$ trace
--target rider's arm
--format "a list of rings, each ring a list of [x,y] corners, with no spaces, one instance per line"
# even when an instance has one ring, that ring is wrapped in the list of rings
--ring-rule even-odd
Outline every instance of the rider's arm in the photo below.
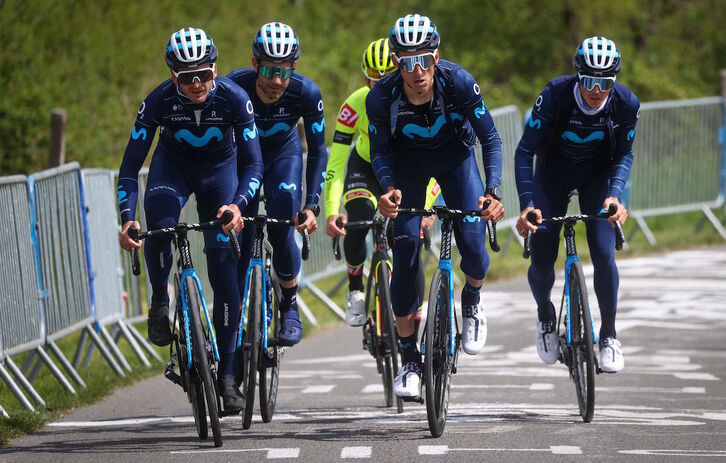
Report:
[[[343,186],[346,164],[355,132],[356,122],[361,118],[349,104],[347,99],[340,109],[338,113],[334,137],[326,169],[326,177],[324,189],[326,218],[339,213],[340,201],[343,190]]]
[[[632,146],[634,139],[636,126],[640,110],[640,104],[637,97],[631,93],[627,109],[621,112],[625,116],[625,120],[617,127],[615,135],[616,143],[615,156],[610,171],[610,185],[608,197],[615,197],[620,201],[624,189],[630,174],[633,158]]]
[[[502,158],[501,139],[494,125],[493,120],[482,99],[480,88],[469,72],[460,67],[454,77],[454,82],[457,102],[464,112],[464,116],[468,119],[481,144],[482,150],[482,160],[486,176],[486,189],[500,187],[502,172]]]
[[[136,206],[138,194],[138,174],[147,156],[155,135],[156,129],[159,124],[159,94],[164,84],[158,87],[144,100],[138,112],[123,158],[119,171],[117,192],[120,215],[122,224],[135,220]]]
[[[386,105],[383,102],[382,94],[379,90],[381,86],[375,85],[366,98],[366,111],[369,121],[370,156],[372,169],[376,178],[384,193],[395,187],[392,166],[392,155],[390,147],[391,136]]]
[[[308,149],[306,172],[306,195],[304,207],[312,209],[319,201],[325,178],[325,168],[328,157],[325,141],[325,124],[322,97],[319,89],[316,84],[308,80],[304,87],[304,112],[303,117]]]
[[[536,153],[542,154],[547,147],[543,145],[547,139],[547,134],[552,128],[553,111],[549,84],[537,98],[534,105],[530,116],[525,124],[523,135],[517,147],[514,158],[515,172],[515,180],[519,197],[520,211],[530,207],[534,207],[534,157]]]
[[[233,94],[238,105],[236,110],[237,116],[233,121],[237,151],[237,173],[239,181],[237,190],[233,201],[241,211],[245,208],[259,189],[262,178],[263,166],[258,133],[255,123],[253,107],[248,95],[242,88],[235,86]]]

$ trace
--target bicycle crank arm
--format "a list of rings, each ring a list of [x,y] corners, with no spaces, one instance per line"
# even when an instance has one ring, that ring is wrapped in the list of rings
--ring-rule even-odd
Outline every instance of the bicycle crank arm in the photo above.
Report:
[[[174,372],[174,366],[171,362],[167,364],[164,374],[165,377],[172,382],[182,387],[183,387],[182,383],[181,376]]]

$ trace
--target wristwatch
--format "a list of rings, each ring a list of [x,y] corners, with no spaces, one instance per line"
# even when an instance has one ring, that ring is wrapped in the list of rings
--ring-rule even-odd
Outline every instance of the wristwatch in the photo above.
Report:
[[[487,194],[491,196],[498,201],[501,201],[503,197],[502,191],[499,187],[495,187],[493,188],[488,188],[485,190],[485,194]]]
[[[315,217],[318,217],[320,213],[320,208],[319,204],[315,204],[311,206],[306,206],[304,207],[310,209],[313,213]]]

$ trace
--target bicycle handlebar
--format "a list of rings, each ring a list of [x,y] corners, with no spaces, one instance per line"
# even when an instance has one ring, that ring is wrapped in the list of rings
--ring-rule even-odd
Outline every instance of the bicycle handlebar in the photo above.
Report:
[[[383,218],[379,217],[371,220],[351,221],[344,224],[339,216],[335,223],[338,228],[355,229],[368,229],[373,226],[379,224],[384,227],[384,234],[387,232],[390,226],[390,218]],[[340,235],[337,235],[332,238],[332,242],[333,252],[336,260],[341,260],[340,245]]]
[[[578,215],[557,217],[542,219],[542,223],[558,223],[583,221],[608,218],[616,213],[618,208],[617,204],[611,203],[607,211],[599,214],[589,215]],[[620,251],[625,243],[624,233],[620,221],[615,220],[616,236],[615,249]],[[527,236],[524,242],[523,258],[528,259],[531,254],[531,240],[532,232],[528,231]],[[532,225],[537,225],[537,213],[533,210],[528,212],[526,218]]]
[[[264,215],[259,215],[255,217],[242,217],[244,222],[254,222],[259,219],[264,220],[264,224],[283,225],[291,226],[295,227],[295,222],[291,219],[277,219],[268,217]],[[302,260],[308,260],[310,252],[311,244],[310,238],[306,228],[302,233],[303,239],[303,245],[301,254]],[[297,213],[297,219],[299,225],[307,220],[307,214],[304,210]]]
[[[224,211],[223,215],[219,218],[214,220],[201,223],[178,223],[173,227],[163,228],[155,230],[148,230],[144,232],[137,230],[134,226],[130,226],[127,232],[129,237],[134,241],[137,242],[148,237],[171,235],[175,235],[182,231],[187,231],[191,230],[198,231],[209,228],[213,228],[229,224],[232,220],[234,216],[233,212],[229,209]],[[130,250],[132,261],[132,273],[136,276],[140,276],[140,264],[138,256],[138,252],[135,247]],[[236,259],[240,259],[241,253],[236,233],[233,232],[228,234],[230,239],[233,253]]]

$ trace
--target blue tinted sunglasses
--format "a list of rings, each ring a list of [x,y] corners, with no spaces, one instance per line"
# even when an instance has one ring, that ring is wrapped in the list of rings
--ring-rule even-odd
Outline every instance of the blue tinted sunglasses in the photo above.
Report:
[[[268,66],[260,64],[258,67],[258,73],[265,78],[272,79],[275,75],[279,75],[282,80],[286,80],[290,78],[294,71],[294,67]]]
[[[579,81],[587,91],[593,91],[595,86],[599,87],[601,92],[605,92],[614,86],[615,80],[615,76],[607,77],[599,77],[584,75],[578,73],[578,77]]]
[[[412,56],[406,56],[400,57],[396,55],[396,58],[400,69],[407,72],[413,72],[418,64],[424,72],[426,70],[435,63],[436,57],[434,53],[430,52]]]

